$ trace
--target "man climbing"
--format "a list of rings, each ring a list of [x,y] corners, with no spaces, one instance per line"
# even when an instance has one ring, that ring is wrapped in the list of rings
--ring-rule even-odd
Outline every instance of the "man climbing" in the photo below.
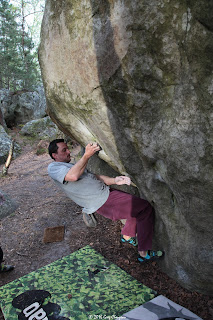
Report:
[[[138,260],[142,263],[159,259],[163,256],[163,251],[151,251],[152,245],[153,230],[154,220],[154,210],[148,201],[124,192],[109,188],[112,185],[130,185],[131,181],[129,177],[125,176],[110,177],[102,175],[96,175],[88,171],[86,168],[88,161],[96,152],[100,151],[100,146],[96,143],[90,143],[86,146],[84,154],[78,162],[74,164],[70,163],[71,159],[70,152],[67,145],[63,139],[55,139],[49,145],[49,153],[54,162],[50,163],[48,167],[48,173],[53,180],[62,188],[70,199],[83,208],[84,215],[89,215],[95,212],[114,221],[118,220],[125,219],[126,223],[121,231],[121,241],[126,242],[134,246],[138,246]]]

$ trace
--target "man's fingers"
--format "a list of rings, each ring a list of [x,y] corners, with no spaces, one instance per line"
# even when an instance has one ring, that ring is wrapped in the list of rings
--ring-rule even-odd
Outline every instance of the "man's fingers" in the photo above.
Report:
[[[126,184],[129,185],[131,184],[131,179],[129,177],[125,177],[125,179],[124,179]]]
[[[100,148],[98,144],[96,143],[91,143],[93,142],[89,143],[86,147],[86,149],[89,153],[90,152],[94,153],[100,150]]]
[[[90,144],[93,149],[97,151],[100,150],[100,145],[99,147],[98,143],[93,143],[91,142]]]
[[[91,142],[87,145],[93,147],[97,147],[98,146],[99,147],[98,143],[94,142]]]

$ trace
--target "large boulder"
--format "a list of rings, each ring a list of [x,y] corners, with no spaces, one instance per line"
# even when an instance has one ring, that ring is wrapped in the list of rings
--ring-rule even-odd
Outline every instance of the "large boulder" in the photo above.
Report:
[[[213,2],[206,0],[171,1],[139,0],[110,0],[59,1],[47,0],[42,26],[39,57],[46,94],[48,112],[51,117],[65,133],[71,135],[84,146],[89,140],[98,141],[103,149],[98,155],[119,172],[130,176],[139,189],[154,206],[156,211],[155,246],[165,250],[165,258],[161,264],[164,270],[187,288],[209,294],[213,293],[212,263],[213,259],[212,245],[213,213],[213,163],[212,159],[213,149],[213,71]]]
[[[35,119],[43,118],[46,114],[46,101],[43,88],[39,87],[35,91],[31,92],[25,91],[21,91],[11,92],[5,89],[0,90],[0,107],[2,111],[4,119],[8,127],[11,128],[20,124],[24,124],[29,121]]]

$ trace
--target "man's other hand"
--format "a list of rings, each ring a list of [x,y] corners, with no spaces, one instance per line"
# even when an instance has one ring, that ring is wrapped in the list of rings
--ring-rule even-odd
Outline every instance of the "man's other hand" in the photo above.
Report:
[[[124,185],[122,184],[130,185],[131,183],[131,179],[129,177],[125,176],[118,176],[116,177],[115,178],[115,184],[118,185]]]

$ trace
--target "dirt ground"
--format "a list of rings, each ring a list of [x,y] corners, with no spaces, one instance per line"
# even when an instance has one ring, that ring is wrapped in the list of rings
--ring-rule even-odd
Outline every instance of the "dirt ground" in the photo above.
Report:
[[[74,203],[68,198],[56,187],[47,174],[47,167],[51,160],[48,154],[36,155],[36,148],[38,141],[33,143],[22,139],[14,131],[13,134],[22,146],[22,154],[11,163],[7,176],[0,179],[0,189],[14,199],[18,205],[17,210],[11,215],[0,221],[0,242],[4,252],[4,257],[7,263],[15,265],[15,269],[11,272],[0,275],[0,286],[1,286],[69,254],[87,245],[91,246],[110,261],[116,264],[139,281],[175,302],[187,308],[205,320],[209,320],[213,318],[213,297],[208,296],[186,290],[162,272],[159,265],[155,262],[145,265],[141,265],[137,260],[137,250],[127,244],[125,245],[120,243],[120,236],[121,222],[114,222],[97,215],[96,216],[98,223],[96,228],[87,228],[82,219],[81,208]],[[44,230],[49,227],[55,227],[58,226],[65,226],[64,240],[60,242],[46,243],[43,242]],[[0,320],[4,319],[0,310]]]

